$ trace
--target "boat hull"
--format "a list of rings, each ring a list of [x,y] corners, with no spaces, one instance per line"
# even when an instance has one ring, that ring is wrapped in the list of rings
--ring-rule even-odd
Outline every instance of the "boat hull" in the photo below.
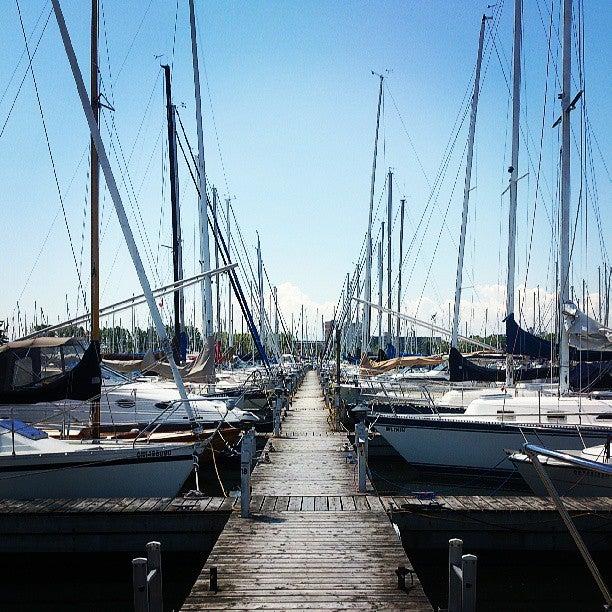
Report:
[[[0,498],[7,499],[117,497],[172,497],[176,495],[187,479],[193,467],[193,448],[189,446],[157,446],[153,448],[131,448],[114,451],[88,451],[64,453],[54,453],[0,458]]]
[[[389,417],[379,414],[374,427],[409,464],[425,468],[467,472],[475,471],[492,473],[513,471],[514,467],[504,450],[521,448],[526,441],[555,449],[583,449],[583,443],[589,446],[605,443],[606,431],[592,427],[584,427],[579,430],[575,427],[543,425],[519,425],[496,422],[480,422],[430,417]]]
[[[586,469],[568,465],[551,464],[545,462],[544,467],[558,493],[563,496],[594,497],[612,497],[612,475],[590,471]],[[516,460],[510,459],[530,488],[536,495],[547,496],[548,494],[531,461],[527,460]]]

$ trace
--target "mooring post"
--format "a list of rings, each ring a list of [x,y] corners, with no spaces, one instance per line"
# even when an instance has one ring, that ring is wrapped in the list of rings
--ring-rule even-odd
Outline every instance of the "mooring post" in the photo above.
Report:
[[[133,570],[133,590],[134,608],[135,612],[148,612],[148,598],[147,569],[147,558],[136,558],[132,560]]]
[[[476,608],[476,589],[477,567],[477,556],[470,554],[462,555],[462,612],[475,612]]]
[[[366,470],[367,448],[367,432],[365,424],[362,420],[355,424],[355,444],[357,451],[358,475],[358,489],[359,493],[366,493]]]
[[[463,543],[461,539],[450,539],[449,544],[448,573],[448,612],[462,612],[462,577],[458,574],[457,570],[462,568],[462,557]]]
[[[252,443],[253,445],[251,430],[250,430],[243,435],[241,446],[241,516],[247,519],[250,515],[251,473],[252,449]]]
[[[211,566],[209,570],[209,590],[214,592],[218,592],[218,570],[216,566]]]
[[[281,413],[283,400],[282,397],[282,388],[275,388],[275,402],[273,416],[274,437],[279,437],[281,433]]]
[[[161,563],[161,543],[153,541],[148,543],[146,547],[147,555],[147,562],[148,602],[149,600],[148,608],[149,612],[163,612],[162,572]]]

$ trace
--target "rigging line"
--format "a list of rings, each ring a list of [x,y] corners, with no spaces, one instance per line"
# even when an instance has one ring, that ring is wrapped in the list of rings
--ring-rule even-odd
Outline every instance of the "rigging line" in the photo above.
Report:
[[[435,196],[434,202],[438,203],[438,198],[441,188],[443,179],[446,175],[450,162],[451,156],[455,146],[462,126],[468,113],[468,107],[466,106],[461,122],[456,131],[450,147],[441,167],[438,175],[440,179],[437,184],[436,190],[436,194],[432,193],[431,197]],[[419,258],[435,208],[432,207],[416,253],[413,257],[414,261],[413,265],[407,280],[406,287],[409,286]],[[405,259],[406,259],[412,247],[410,243]],[[425,211],[419,222],[419,227],[417,227],[417,232],[420,227]],[[413,239],[417,239],[415,234]],[[462,168],[460,164],[459,169]]]
[[[40,248],[23,286],[17,298],[17,303],[21,299],[28,285],[32,275],[37,266],[56,221],[62,209],[57,207],[55,215],[41,244]],[[66,190],[66,196],[70,191],[73,183],[78,173],[86,153],[90,150],[88,145],[84,148],[83,152]],[[13,316],[18,307],[14,306],[11,317]]]
[[[141,121],[138,127],[136,135],[131,149],[128,158],[128,163],[131,163],[136,147],[152,102],[159,79],[162,73],[162,69],[160,66],[157,72],[153,86],[150,93]]]
[[[32,59],[27,38],[20,8],[19,0],[15,0],[16,4],[29,62],[29,67],[33,82],[42,123],[48,151],[52,167],[55,182],[67,231],[76,272],[78,277],[79,287],[83,294],[84,304],[86,305],[86,298],[79,270],[69,225],[63,199],[56,167],[52,151],[44,114],[38,88],[32,63]]]
[[[9,120],[28,74],[29,70],[31,67],[31,63],[36,54],[53,10],[50,10],[42,30],[34,48],[31,58],[26,68],[10,107],[7,115],[0,131],[0,138],[2,138]],[[5,91],[6,94],[13,77],[12,75]],[[0,99],[0,105],[4,99],[4,94],[1,101]],[[22,55],[26,53],[25,48]],[[15,69],[16,72],[18,65]],[[31,35],[33,35],[33,31]]]
[[[453,124],[449,138],[444,149],[441,162],[435,178],[434,183],[427,200],[425,207],[422,212],[411,240],[409,240],[407,251],[399,265],[403,266],[408,258],[415,240],[430,206],[437,201],[437,194],[440,189],[444,177],[446,173],[446,169],[460,130],[466,117],[468,108],[466,102],[472,79],[470,79]],[[457,125],[463,111],[463,117],[458,128]],[[433,208],[429,215],[430,220],[433,213]],[[421,247],[425,236],[423,235],[421,242]],[[407,288],[410,281],[408,279]]]
[[[459,175],[463,167],[463,164],[459,164],[447,206],[444,214],[443,221],[439,231],[436,243],[428,269],[415,312],[415,317],[417,317],[418,313],[427,283],[437,252],[441,237],[444,227],[444,223],[452,202]],[[468,142],[466,141],[463,152],[462,161],[467,151]]]
[[[9,89],[23,59],[26,54],[26,50],[23,49],[19,58],[11,74],[11,76],[8,80],[5,88],[0,99],[0,106],[1,106],[7,94]],[[45,10],[45,5],[43,5],[30,34],[29,39],[33,37],[36,30]],[[50,9],[48,14],[47,21],[48,21],[51,14],[52,9]],[[43,28],[43,33],[46,26],[46,22]],[[26,66],[26,75],[28,70]]]
[[[216,142],[225,184],[228,198],[230,195],[230,189],[224,159],[222,152],[218,130],[216,121],[208,75],[205,55],[203,52],[202,57],[202,63],[208,97],[213,127]]]
[[[170,63],[171,69],[173,72],[175,53],[175,49],[177,29],[178,12],[179,6],[179,0],[176,0],[175,11],[174,24],[173,33],[172,46],[171,59]]]
[[[106,115],[103,114],[104,123],[111,138],[111,147],[120,170],[122,180],[127,191],[127,195],[133,210],[135,205],[138,216],[135,217],[141,241],[150,266],[153,260],[152,249],[147,231],[144,222],[130,173],[116,125],[114,112],[110,112],[112,129],[110,129]],[[113,78],[109,52],[104,9],[102,8],[102,18],[106,53],[109,77],[109,89],[111,102],[114,106],[114,95]],[[161,285],[161,280],[159,275],[157,266],[152,266],[152,272]],[[116,139],[121,157],[119,157],[113,141],[113,134]],[[100,78],[101,86],[105,83],[98,65],[98,71]],[[128,178],[129,187],[125,179],[126,174]],[[123,168],[120,166],[123,160]],[[138,222],[140,217],[140,225]],[[130,188],[132,192],[130,195]]]
[[[138,35],[139,34],[145,19],[151,6],[153,0],[149,0],[149,2],[145,10],[137,28],[133,36],[129,46],[127,50],[121,65],[114,79],[114,83],[118,83],[117,82],[122,71],[132,50]]]
[[[143,249],[152,273],[156,277],[159,284],[161,284],[159,272],[153,264],[153,260],[152,249],[140,207],[138,202],[130,175],[126,165],[125,157],[120,158],[115,143],[116,139],[120,150],[123,155],[118,135],[115,129],[111,129],[108,123],[107,114],[102,114],[105,126],[110,136],[110,144],[111,150],[118,165],[121,178],[124,186],[126,190],[127,198],[131,206],[131,211],[134,217]],[[123,159],[124,167],[120,166]],[[126,174],[128,178],[126,182]]]
[[[429,188],[431,189],[431,185],[430,180],[419,155],[417,151],[413,140],[409,133],[403,117],[400,111],[396,100],[391,91],[389,87],[388,82],[386,82],[385,86],[390,96],[403,128],[416,159]]]

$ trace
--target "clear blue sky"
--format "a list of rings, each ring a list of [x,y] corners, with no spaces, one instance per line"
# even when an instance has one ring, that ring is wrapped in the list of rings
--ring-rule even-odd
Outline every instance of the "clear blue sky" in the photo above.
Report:
[[[342,2],[197,2],[198,24],[209,86],[203,76],[207,174],[224,199],[230,193],[246,240],[252,248],[258,230],[270,278],[277,284],[292,283],[316,305],[336,300],[345,275],[356,261],[366,228],[378,80],[369,71],[388,69],[375,201],[382,197],[387,167],[395,170],[395,194],[407,196],[407,241],[415,227],[431,191],[408,138],[408,132],[430,183],[434,180],[473,71],[480,18],[488,3],[452,1]],[[106,112],[103,132],[153,284],[170,280],[169,238],[170,222],[165,161],[165,116],[160,61],[174,61],[174,95],[192,143],[196,144],[187,1],[151,0],[132,2],[101,0],[103,15],[100,37],[102,92],[117,110]],[[55,320],[66,312],[65,295],[73,316],[77,309],[77,277],[51,168],[31,75],[27,75],[0,141],[0,203],[2,226],[0,318],[12,317],[17,299],[30,314],[36,299]],[[496,52],[488,39],[479,115],[467,258],[466,300],[485,299],[468,286],[492,285],[504,280],[507,197],[500,202],[500,193],[506,187],[509,152],[508,92],[497,53],[508,76],[512,36],[512,2],[497,3]],[[87,131],[56,25],[51,15],[33,64],[76,255],[87,278]],[[466,138],[466,122],[461,130],[421,250],[404,267],[407,299],[412,308],[422,292],[432,303],[419,311],[423,316],[437,310],[445,318],[444,302],[453,291],[463,178],[462,154]],[[590,123],[606,163],[610,168],[610,83],[612,12],[608,1],[584,1],[586,93]],[[549,1],[525,1],[524,44],[524,129],[529,131],[532,160],[537,164],[545,82]],[[551,231],[545,208],[555,215],[556,139],[550,126],[558,113],[557,88],[549,86],[540,192],[528,286],[551,287]],[[103,193],[102,283],[104,304],[140,292],[107,193]],[[12,82],[8,83],[25,47],[15,3],[3,2],[0,44],[0,130],[4,124],[28,62],[22,57]],[[592,291],[597,291],[596,276],[601,257],[594,206],[587,213],[588,236],[580,221],[574,265],[574,283],[586,276]],[[535,192],[535,171],[529,168],[523,140],[519,174],[530,171],[520,188],[518,266],[517,282],[523,282]],[[89,68],[89,2],[63,0],[62,5],[83,71]],[[180,175],[187,274],[194,270],[193,237],[197,221],[194,191],[183,168]],[[602,235],[609,240],[612,227],[609,177],[597,148],[592,156],[599,195]],[[19,0],[26,30],[34,47],[51,6],[47,0]],[[118,140],[107,131],[113,118],[130,177],[117,161]],[[558,41],[553,29],[552,58],[558,60]],[[573,120],[579,140],[579,112]]]

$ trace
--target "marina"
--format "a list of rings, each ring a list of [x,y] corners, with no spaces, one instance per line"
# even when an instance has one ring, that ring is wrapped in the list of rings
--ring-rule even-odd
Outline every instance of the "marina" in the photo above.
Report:
[[[1,611],[400,610],[443,612],[599,612],[612,609],[612,286],[608,107],[611,9],[593,0],[505,0],[481,6],[392,0],[383,4],[311,2],[299,7],[277,0],[208,3],[198,0],[122,3],[115,0],[17,0],[3,8],[3,50],[0,66],[0,173],[3,238],[0,244],[0,605]]]

